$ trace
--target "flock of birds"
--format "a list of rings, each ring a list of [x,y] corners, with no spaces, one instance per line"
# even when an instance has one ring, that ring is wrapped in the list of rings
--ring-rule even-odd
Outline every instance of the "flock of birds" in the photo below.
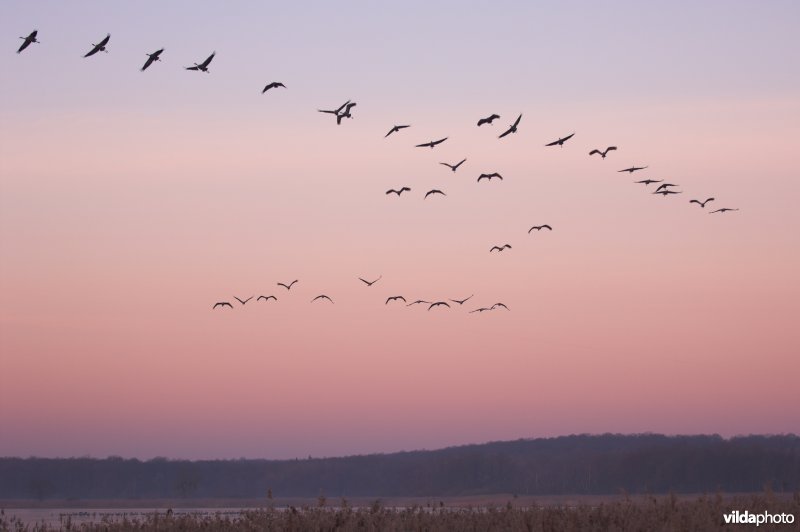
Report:
[[[437,301],[431,301],[418,299],[409,303],[403,295],[397,295],[388,297],[385,301],[385,305],[400,301],[408,307],[419,305],[428,305],[429,311],[437,307],[443,307],[452,308],[448,301],[461,306],[474,297],[473,294],[463,299],[452,299]],[[488,307],[480,307],[469,312],[472,313],[488,311],[501,308],[507,310],[511,310],[503,302],[498,302]],[[234,305],[229,301],[219,301],[214,304],[212,308],[215,309],[234,308]],[[319,294],[309,302],[324,301],[334,304],[333,299],[325,294]],[[277,286],[283,287],[287,293],[291,291],[293,285],[300,281],[296,279],[289,283],[277,282]],[[278,297],[271,294],[269,295],[259,295],[256,299],[256,301],[264,300],[265,303],[272,301],[278,301]],[[359,277],[357,278],[367,286],[365,287],[371,287],[383,278],[380,276],[372,281]],[[233,297],[241,306],[245,305],[256,296],[252,295],[243,299],[236,296]]]
[[[461,306],[474,296],[461,300],[436,301],[418,300],[408,303],[403,296],[392,296],[386,299],[385,306],[392,302],[401,301],[410,307],[419,304],[428,305],[428,311],[438,307],[450,307],[448,301]],[[684,191],[672,189],[679,185],[649,178],[633,182],[648,187],[652,184],[659,184],[651,194],[667,196],[680,194]],[[334,109],[318,109],[318,112],[333,115],[338,126],[346,118],[353,119],[352,109],[358,104],[349,100]],[[101,52],[109,53],[107,49],[112,35],[108,34],[96,44],[82,57],[87,58]],[[217,52],[213,52],[203,61],[184,68],[188,70],[209,73],[209,66]],[[21,53],[34,43],[39,43],[37,29],[25,37],[19,37],[24,41],[16,53]],[[164,47],[152,53],[147,53],[147,59],[140,70],[145,72],[154,62],[160,62]],[[502,139],[517,132],[523,116],[519,114],[514,122],[507,127],[497,138]],[[575,136],[575,132],[545,144],[545,147],[562,147]],[[448,137],[416,144],[415,147],[433,149],[447,141]],[[617,146],[609,146],[602,150],[592,149],[588,156],[600,155],[601,159],[606,159],[609,153],[617,150]],[[478,184],[484,179],[490,182],[494,179],[503,180],[503,176],[497,172],[480,174],[477,179]],[[412,189],[408,185],[386,190],[385,195],[395,194],[398,198]],[[480,307],[469,312],[478,313],[501,308],[509,310],[507,306],[499,302],[487,307]],[[502,117],[494,113],[489,116],[478,120],[476,126],[493,125],[494,120]],[[385,138],[411,127],[411,124],[394,125],[383,137]],[[464,158],[455,164],[445,162],[438,163],[456,173],[468,158]],[[489,253],[499,253],[513,248],[510,244],[504,243],[490,247]],[[709,202],[715,201],[715,197],[709,197],[703,200],[691,199],[689,204],[696,204],[703,210]],[[287,87],[281,82],[274,81],[267,84],[261,92],[263,94],[272,89]],[[445,192],[439,189],[431,189],[424,193],[424,199],[434,196],[447,196]],[[311,302],[326,301],[333,304],[333,299],[324,293],[312,298]],[[649,166],[632,166],[617,171],[631,173],[644,170]],[[546,230],[552,231],[552,227],[546,224],[532,226],[527,232]],[[736,208],[722,207],[708,212],[709,214],[722,213],[740,210]],[[213,304],[213,309],[234,307],[229,301],[221,301]],[[255,301],[277,301],[277,297],[273,295],[260,295]],[[276,283],[288,291],[299,281],[295,280],[290,283]],[[360,278],[369,288],[381,279],[381,276],[373,282]],[[244,299],[234,298],[243,306],[255,296]]]

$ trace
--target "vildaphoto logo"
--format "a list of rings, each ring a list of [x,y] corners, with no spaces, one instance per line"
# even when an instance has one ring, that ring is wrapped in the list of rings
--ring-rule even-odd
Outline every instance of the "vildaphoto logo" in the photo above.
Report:
[[[794,523],[795,519],[794,515],[789,513],[771,514],[765,510],[763,513],[752,513],[746,510],[742,512],[736,510],[723,515],[725,524],[754,524],[758,526],[762,524],[790,524]]]

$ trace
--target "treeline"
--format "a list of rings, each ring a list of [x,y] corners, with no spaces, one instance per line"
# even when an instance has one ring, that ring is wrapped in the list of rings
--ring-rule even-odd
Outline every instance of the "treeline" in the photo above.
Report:
[[[271,493],[276,497],[356,497],[457,496],[498,493],[526,495],[646,493],[758,492],[768,487],[776,491],[800,491],[800,437],[793,435],[736,437],[728,439],[717,436],[610,435],[606,434],[497,442],[434,450],[329,458],[282,460],[223,460],[189,461],[158,458],[146,461],[113,457],[104,459],[82,458],[0,458],[0,499],[60,499],[259,498]]]

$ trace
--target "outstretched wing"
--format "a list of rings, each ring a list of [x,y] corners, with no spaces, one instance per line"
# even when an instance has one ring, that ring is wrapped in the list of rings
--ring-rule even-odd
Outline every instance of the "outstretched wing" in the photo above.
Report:
[[[100,45],[95,45],[93,49],[83,56],[84,58],[89,57],[97,53],[100,49]]]
[[[109,42],[110,38],[110,34],[106,34],[108,35],[98,44],[99,47],[103,47],[104,46]]]
[[[593,150],[589,152],[589,154],[590,156],[596,154],[601,154],[602,156],[602,152],[601,151],[597,149],[593,149]]]
[[[559,140],[554,141],[545,145],[546,146],[553,146],[557,145],[561,142],[560,138]]]
[[[513,131],[513,127],[508,129],[505,132],[498,136],[500,137],[497,138],[502,138],[506,136],[512,132]]]
[[[212,52],[212,53],[200,66],[204,68],[207,68],[210,63],[214,58],[215,56],[215,52]]]
[[[150,58],[149,56],[145,63],[141,69],[141,71],[143,71],[147,69],[154,61],[154,58],[151,56]]]
[[[192,66],[194,67],[185,67],[186,70],[190,70],[197,71],[201,69],[197,66]]]

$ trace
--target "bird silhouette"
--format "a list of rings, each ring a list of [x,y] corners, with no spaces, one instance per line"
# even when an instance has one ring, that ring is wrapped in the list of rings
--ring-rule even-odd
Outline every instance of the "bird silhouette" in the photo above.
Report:
[[[223,308],[227,306],[228,307],[232,309],[234,307],[228,302],[218,302],[214,304],[213,309],[216,309],[217,307],[221,307]]]
[[[656,190],[656,192],[666,189],[669,187],[671,187],[678,186],[678,185],[670,183],[662,183]]]
[[[528,234],[530,234],[534,229],[538,231],[543,230],[541,229],[545,228],[549,230],[552,231],[552,227],[551,226],[547,224],[537,226],[533,226],[529,229]]]
[[[459,167],[468,159],[464,158],[464,159],[454,165],[449,164],[444,162],[440,162],[440,164],[448,167],[454,172],[456,172]]]
[[[277,301],[277,299],[274,295],[264,296],[262,295],[257,298],[257,301],[264,299],[265,301],[269,301],[271,299]]]
[[[493,246],[490,250],[490,253],[496,250],[499,252],[505,251],[503,250],[507,248],[510,249],[511,249],[511,245],[509,244],[505,244],[502,246],[496,246],[498,245]]]
[[[709,214],[718,213],[723,213],[731,211],[737,211],[740,209],[738,208],[721,208],[710,212]]]
[[[559,145],[558,146],[562,147],[565,142],[573,137],[575,133],[572,133],[572,134],[549,143],[545,145],[546,147]]]
[[[312,303],[317,300],[322,299],[326,299],[332,303],[334,303],[332,299],[328,296],[323,294],[317,296],[311,301]]]
[[[388,298],[387,299],[385,304],[387,304],[392,301],[401,300],[405,303],[406,301],[404,297],[402,296],[392,296]]]
[[[431,302],[423,300],[417,300],[413,302],[406,305],[406,306],[410,306],[418,304],[431,304]]]
[[[343,118],[353,118],[351,111],[352,107],[358,105],[354,102],[352,103],[347,103],[344,110],[336,115],[337,125],[340,125]]]
[[[438,194],[446,196],[446,194],[440,190],[436,189],[432,189],[425,194],[425,199],[430,195],[434,194]]]
[[[106,52],[107,54],[106,46],[110,39],[110,34],[107,34],[107,36],[97,44],[93,44],[93,48],[89,52],[83,56],[84,58],[89,57],[101,51]]]
[[[365,283],[368,287],[370,287],[382,278],[382,275],[378,277],[378,278],[371,282],[359,277],[358,279]]]
[[[396,125],[392,127],[392,128],[385,136],[385,138],[389,136],[393,133],[398,132],[402,129],[410,127],[410,125]]]
[[[398,197],[405,191],[410,191],[412,190],[408,187],[405,187],[405,186],[398,190],[393,189],[387,190],[385,194],[388,195],[392,193],[395,193]]]
[[[683,192],[681,191],[673,191],[669,189],[665,189],[661,190],[658,190],[653,192],[653,194],[659,194],[665,196],[673,194],[679,194]]]
[[[34,30],[26,37],[18,37],[24,41],[17,51],[17,54],[21,53],[24,50],[32,43],[41,43],[36,38],[39,30]]]
[[[234,296],[236,300],[240,302],[243,306],[244,305],[254,297],[252,296],[244,300],[241,299],[235,296]]]
[[[647,179],[643,180],[635,182],[635,183],[640,184],[645,184],[646,186],[652,183],[659,183],[664,181],[662,180],[658,180]]]
[[[467,301],[472,298],[474,294],[462,300],[458,300],[450,299],[451,302],[456,303],[460,305],[462,305]]]
[[[492,125],[493,120],[494,120],[501,117],[499,116],[501,115],[493,114],[488,117],[479,119],[477,123],[478,128],[479,127],[487,123],[491,125]]]
[[[157,61],[161,61],[160,56],[163,52],[165,48],[162,48],[150,54],[146,54],[148,58],[140,70],[143,71],[147,69],[152,63]]]
[[[706,199],[706,200],[701,202],[701,201],[694,199],[690,200],[690,203],[697,203],[702,208],[704,208],[707,203],[711,201],[714,201],[715,198],[711,197]]]
[[[483,307],[481,308],[480,308],[470,311],[470,313],[481,312],[493,310],[492,308]]]
[[[500,302],[496,303],[489,309],[494,311],[495,307],[502,307],[506,309],[507,310],[509,310],[507,306],[504,304]]]
[[[600,154],[603,160],[604,159],[605,159],[609,151],[613,151],[617,150],[617,146],[609,146],[603,151],[602,151],[598,149],[594,149],[588,153],[591,156],[595,154]]]
[[[620,172],[628,172],[632,174],[633,172],[644,169],[648,168],[648,166],[642,167],[637,167],[633,166],[628,168],[617,171]]]
[[[522,116],[522,114],[520,114],[514,123],[511,125],[509,127],[505,132],[501,134],[498,138],[502,138],[512,133],[516,133],[517,131],[517,127],[519,124],[521,120]]]
[[[478,177],[477,182],[480,182],[481,179],[487,179],[491,181],[492,178],[496,177],[500,179],[501,180],[503,180],[503,178],[499,173],[495,172],[490,174],[483,173]]]
[[[416,147],[429,147],[432,149],[439,144],[440,144],[449,138],[447,137],[434,141],[429,141],[431,142],[416,145]]]
[[[208,67],[211,62],[214,58],[216,52],[212,52],[212,54],[201,63],[194,63],[194,66],[190,67],[185,67],[186,70],[201,71],[205,73],[209,73]]]
[[[286,88],[284,84],[280,82],[272,82],[268,84],[267,84],[262,91],[262,95],[266,92],[271,89],[277,88],[279,87]]]
[[[437,302],[431,303],[427,310],[430,310],[437,306],[445,306],[449,308],[450,308],[450,306],[447,302],[441,301]]]
[[[276,284],[279,286],[281,286],[287,289],[288,290],[290,290],[293,285],[299,281],[297,280],[295,280],[288,284],[287,284],[279,282]]]
[[[338,108],[335,110],[326,110],[318,109],[319,112],[337,115],[338,116],[351,102],[352,101],[348,100]]]

